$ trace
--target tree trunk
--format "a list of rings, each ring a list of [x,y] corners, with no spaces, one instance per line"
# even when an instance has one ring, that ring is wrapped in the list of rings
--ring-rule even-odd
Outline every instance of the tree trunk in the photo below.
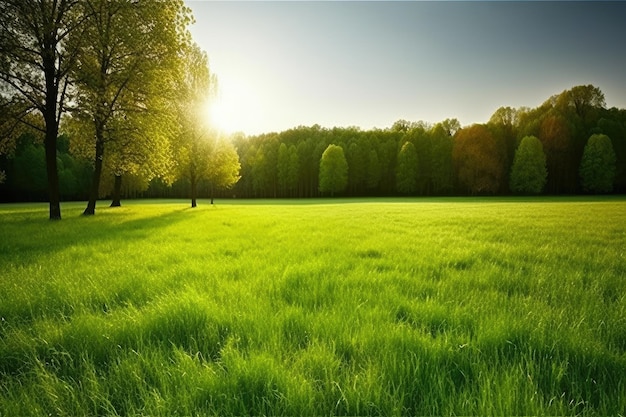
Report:
[[[90,195],[88,203],[83,215],[95,215],[96,202],[98,197],[99,187],[101,176],[103,163],[104,149],[104,142],[102,138],[102,129],[96,129],[96,149],[94,170],[90,192]]]
[[[197,183],[196,179],[194,175],[192,175],[190,179],[191,185],[191,207],[194,208],[197,206],[196,197],[197,199]]]
[[[47,176],[49,201],[49,220],[61,220],[60,198],[59,179],[57,167],[56,132],[57,128],[46,126],[45,147],[45,152]]]
[[[121,205],[121,191],[122,179],[122,175],[115,175],[114,187],[113,192],[113,198],[110,207],[120,207]]]
[[[210,204],[213,205],[214,203],[214,187],[212,182],[210,185]]]
[[[60,197],[59,179],[57,165],[57,140],[59,124],[59,120],[57,116],[58,85],[56,82],[56,70],[54,57],[49,54],[45,54],[43,63],[46,83],[46,102],[43,115],[46,129],[44,142],[46,163],[49,203],[49,216],[50,220],[61,220]]]

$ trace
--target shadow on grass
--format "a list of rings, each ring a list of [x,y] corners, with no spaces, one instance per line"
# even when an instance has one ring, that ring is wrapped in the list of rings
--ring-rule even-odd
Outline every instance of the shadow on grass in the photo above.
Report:
[[[151,231],[168,227],[197,215],[198,211],[194,212],[189,207],[168,207],[155,214],[148,213],[138,218],[136,212],[130,213],[117,208],[102,209],[94,216],[84,216],[67,214],[61,222],[54,222],[42,217],[39,210],[20,209],[7,212],[0,212],[0,265],[26,265],[74,246],[133,241],[144,239],[150,235]]]

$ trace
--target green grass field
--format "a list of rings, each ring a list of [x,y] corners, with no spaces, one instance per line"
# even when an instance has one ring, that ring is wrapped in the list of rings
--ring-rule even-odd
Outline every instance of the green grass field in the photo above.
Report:
[[[47,221],[47,205],[0,205],[0,415],[450,415],[617,415],[626,411],[626,198],[384,200],[234,201],[188,209],[188,202],[127,202],[123,208],[98,208],[96,217],[81,217],[83,203],[64,204],[62,222]]]

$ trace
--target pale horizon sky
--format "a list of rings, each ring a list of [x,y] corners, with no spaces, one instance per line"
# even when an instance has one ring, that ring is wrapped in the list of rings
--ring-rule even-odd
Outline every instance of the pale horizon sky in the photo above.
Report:
[[[397,119],[434,123],[455,117],[464,125],[483,123],[501,106],[536,107],[553,95],[577,85],[593,84],[604,91],[607,107],[626,108],[626,2],[299,2],[255,2],[186,0],[197,21],[190,29],[195,41],[208,54],[211,70],[219,77],[220,93],[215,111],[218,124],[226,131],[241,131],[249,135],[282,131],[299,125],[333,127],[357,126],[363,129],[390,127]]]

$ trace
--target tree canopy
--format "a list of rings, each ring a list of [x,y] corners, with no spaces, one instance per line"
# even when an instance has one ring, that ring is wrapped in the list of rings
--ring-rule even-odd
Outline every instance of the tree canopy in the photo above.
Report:
[[[585,147],[580,168],[580,173],[581,183],[584,191],[595,193],[607,193],[612,191],[616,170],[616,158],[610,138],[602,134],[594,134],[589,139]]]
[[[496,194],[502,186],[505,172],[504,162],[505,158],[504,149],[499,146],[490,130],[484,125],[477,124],[468,128],[462,129],[455,135],[455,141],[453,151],[453,157],[459,183],[471,194]]]
[[[348,166],[343,149],[342,147],[331,144],[326,149],[322,155],[320,162],[319,177],[319,188],[321,193],[328,193],[332,196],[337,193],[343,192],[346,188],[348,183]]]
[[[149,127],[158,125],[158,119],[165,119],[166,107],[162,105],[162,98],[173,97],[169,92],[174,86],[172,82],[174,75],[181,72],[179,51],[187,48],[188,37],[185,26],[190,20],[187,10],[181,1],[162,2],[154,0],[138,2],[113,2],[106,0],[92,0],[84,3],[87,15],[83,36],[91,41],[69,38],[78,44],[77,64],[71,74],[77,86],[75,118],[91,124],[91,128],[83,128],[85,141],[93,141],[94,171],[89,201],[84,214],[94,214],[106,149],[112,152],[114,159],[110,159],[110,168],[118,175],[124,172],[133,172],[133,164],[149,167],[151,162],[159,163],[158,158],[150,158],[168,145],[166,135]],[[144,174],[151,175],[150,170],[144,170]],[[145,141],[150,141],[149,146],[143,146]]]
[[[541,142],[535,136],[528,136],[523,138],[516,152],[511,171],[510,182],[511,191],[523,194],[538,194],[542,192],[545,185],[547,176],[546,163],[546,159]]]
[[[399,193],[411,195],[415,193],[417,189],[417,182],[418,160],[417,153],[412,142],[407,141],[402,147],[398,156],[398,160],[396,174],[396,188]]]

